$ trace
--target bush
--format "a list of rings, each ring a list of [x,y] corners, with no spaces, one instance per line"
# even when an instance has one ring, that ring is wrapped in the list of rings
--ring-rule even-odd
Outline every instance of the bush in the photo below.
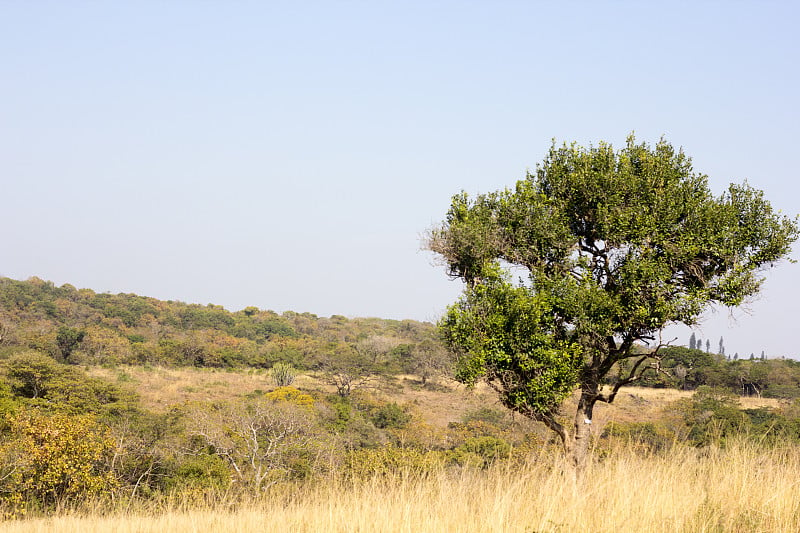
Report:
[[[445,453],[433,451],[422,451],[412,448],[405,448],[392,445],[387,445],[378,448],[360,449],[348,453],[345,460],[345,474],[356,479],[361,479],[375,476],[412,475],[422,475],[432,473],[442,468],[446,462]]]
[[[671,449],[677,437],[673,431],[663,425],[650,422],[611,422],[606,427],[600,437],[612,443],[619,442],[650,452],[664,451]]]
[[[265,398],[277,402],[288,402],[296,405],[309,407],[314,405],[314,400],[312,396],[297,389],[289,386],[283,386],[265,394]]]
[[[283,362],[276,362],[270,370],[270,375],[278,387],[286,387],[292,384],[298,373],[296,369],[291,364]]]
[[[137,402],[136,394],[104,380],[90,377],[77,368],[59,363],[48,356],[32,351],[28,351],[13,356],[5,362],[6,372],[13,395],[18,399],[19,403],[46,409],[76,414],[81,413],[91,413],[115,416],[135,409]]]
[[[767,398],[792,399],[800,398],[800,387],[793,385],[770,384],[762,395]]]
[[[374,425],[379,429],[398,428],[402,428],[406,426],[412,417],[395,403],[389,403],[378,408],[373,414],[371,418]]]
[[[749,429],[750,421],[746,414],[739,409],[738,398],[727,390],[713,388],[706,386],[701,386],[689,401],[683,400],[678,402],[678,407],[684,422],[689,431],[688,438],[694,444],[700,446],[713,443],[724,444],[726,438],[741,431]]]
[[[166,488],[173,491],[194,490],[215,490],[226,489],[230,484],[231,478],[228,466],[224,460],[216,455],[203,453],[198,455],[185,457],[183,461],[179,464],[172,475],[166,479]]]
[[[511,450],[511,445],[504,439],[492,436],[475,437],[468,438],[465,443],[458,447],[453,452],[452,457],[455,462],[462,466],[476,466],[485,468],[494,462],[499,459],[505,459],[509,457]]]
[[[462,418],[462,422],[467,425],[471,422],[483,422],[499,427],[506,425],[506,412],[500,410],[487,407],[483,407],[466,413]]]
[[[37,504],[49,507],[59,506],[99,496],[110,496],[117,487],[117,481],[110,468],[110,460],[116,445],[107,428],[99,426],[91,416],[59,414],[46,416],[35,410],[28,410],[7,418],[9,433],[0,447],[1,462],[7,470],[0,483],[0,496],[13,513],[24,514],[29,504]]]

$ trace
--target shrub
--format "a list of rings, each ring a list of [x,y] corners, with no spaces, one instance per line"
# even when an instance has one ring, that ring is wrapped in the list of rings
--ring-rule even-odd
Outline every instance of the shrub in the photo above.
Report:
[[[676,439],[676,435],[665,426],[650,422],[610,422],[601,434],[601,439],[605,439],[611,443],[618,442],[649,452],[654,452],[668,450],[672,447]]]
[[[458,464],[462,466],[476,466],[485,468],[494,462],[499,459],[505,459],[509,457],[511,450],[511,445],[504,439],[492,436],[481,436],[469,438],[461,445],[454,449],[452,455],[452,459]]]
[[[265,398],[277,402],[287,402],[301,406],[311,406],[314,404],[314,400],[312,396],[293,387],[287,386],[283,386],[265,394]]]
[[[226,489],[230,484],[231,478],[228,466],[224,460],[216,455],[203,453],[186,457],[177,467],[172,475],[166,479],[166,489],[179,491],[188,489],[192,490]]]
[[[107,428],[99,426],[92,416],[62,414],[44,415],[35,410],[28,410],[7,418],[9,429],[8,437],[0,446],[3,466],[9,470],[2,479],[1,496],[14,512],[24,513],[29,503],[36,503],[46,506],[58,506],[98,496],[109,496],[117,487],[117,481],[110,468],[110,460],[115,444]]]
[[[395,428],[401,428],[405,427],[412,417],[395,403],[389,403],[378,408],[373,414],[371,419],[375,427],[382,429]]]
[[[270,370],[270,375],[278,387],[286,387],[292,384],[298,373],[296,369],[291,364],[283,362],[276,362]]]
[[[390,444],[382,447],[361,449],[352,451],[346,455],[344,474],[357,479],[367,478],[375,476],[412,475],[422,475],[432,473],[442,468],[445,464],[446,457],[444,453],[435,451],[422,451],[412,448],[398,447]]]
[[[482,407],[466,413],[462,418],[462,422],[465,424],[472,422],[484,422],[501,428],[506,422],[506,413],[500,410],[487,407]]]

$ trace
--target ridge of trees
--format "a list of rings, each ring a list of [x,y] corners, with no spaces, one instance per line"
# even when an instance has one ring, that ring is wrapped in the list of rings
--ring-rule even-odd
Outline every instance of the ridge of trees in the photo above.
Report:
[[[288,311],[281,314],[251,306],[233,313],[217,305],[190,304],[129,294],[98,293],[35,278],[23,281],[0,277],[0,359],[33,349],[58,361],[75,364],[149,364],[222,368],[250,367],[271,368],[278,362],[296,369],[326,372],[330,382],[344,394],[383,373],[405,373],[417,375],[424,384],[433,376],[449,373],[450,358],[440,341],[435,326],[427,322],[373,318],[319,317],[313,314]],[[778,398],[800,398],[800,362],[790,359],[730,359],[697,347],[665,346],[659,372],[640,381],[641,386],[694,390],[704,385],[725,389],[734,394]]]
[[[423,382],[446,367],[447,354],[439,342],[435,325],[426,322],[372,318],[320,317],[311,313],[286,312],[282,313],[250,307],[233,313],[218,305],[204,305],[162,300],[131,294],[98,293],[66,284],[61,286],[33,277],[24,282],[0,277],[0,357],[31,349],[51,356],[58,361],[76,364],[150,364],[226,368],[245,367],[270,368],[279,361],[302,370],[328,370],[333,379],[341,380],[343,374],[359,372],[358,378],[377,370],[420,375]],[[353,384],[346,382],[342,386],[346,389]]]

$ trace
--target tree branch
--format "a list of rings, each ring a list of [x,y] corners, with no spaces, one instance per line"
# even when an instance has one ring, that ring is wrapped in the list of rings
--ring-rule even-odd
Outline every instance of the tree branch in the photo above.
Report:
[[[661,359],[657,352],[663,347],[668,346],[678,338],[675,338],[666,343],[660,343],[651,353],[644,355],[636,361],[626,377],[617,381],[612,389],[611,393],[607,395],[603,394],[598,394],[597,401],[608,403],[612,403],[621,387],[625,386],[642,378],[643,374],[648,370],[655,370],[657,373],[661,371],[660,365]],[[644,362],[651,359],[655,361],[650,366],[644,367],[637,375],[637,371]],[[632,354],[630,357],[636,356]],[[619,359],[627,359],[627,357]]]

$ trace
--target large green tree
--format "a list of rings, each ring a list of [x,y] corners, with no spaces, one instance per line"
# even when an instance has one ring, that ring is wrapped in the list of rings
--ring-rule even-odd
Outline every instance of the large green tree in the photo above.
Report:
[[[512,188],[471,198],[463,192],[453,197],[445,222],[431,230],[427,246],[445,259],[450,275],[466,282],[462,298],[448,309],[440,324],[446,340],[457,354],[457,378],[469,384],[483,379],[496,390],[505,406],[544,423],[557,434],[578,468],[584,465],[591,436],[592,412],[596,402],[612,402],[620,387],[635,381],[647,370],[657,369],[661,329],[672,323],[694,324],[709,303],[736,306],[759,291],[762,271],[788,255],[798,233],[797,222],[775,212],[760,192],[747,185],[732,185],[719,197],[710,192],[706,176],[693,170],[690,158],[662,139],[654,147],[629,137],[625,146],[617,151],[607,142],[585,148],[575,144],[553,145],[543,163]],[[560,405],[577,389],[581,391],[572,429],[557,415]]]

